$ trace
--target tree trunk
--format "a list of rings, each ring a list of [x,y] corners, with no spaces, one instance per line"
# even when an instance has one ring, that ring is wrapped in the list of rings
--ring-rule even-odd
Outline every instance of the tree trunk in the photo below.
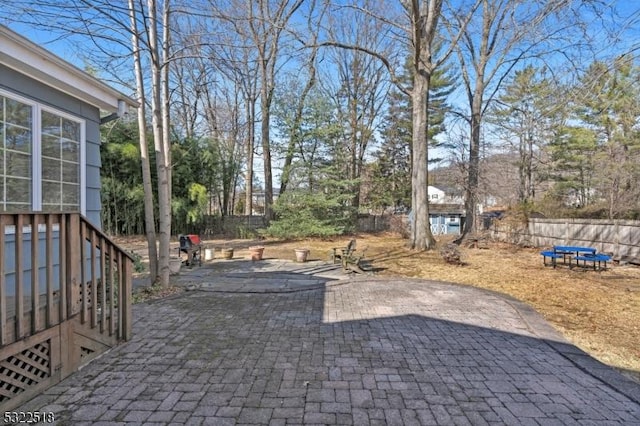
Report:
[[[477,232],[477,222],[479,177],[480,152],[481,132],[481,119],[482,97],[477,92],[472,103],[470,144],[469,159],[465,206],[466,216],[464,230],[461,239],[463,240]]]
[[[255,134],[254,136],[255,129],[254,125],[255,121],[255,101],[252,99],[247,99],[246,113],[247,117],[248,129],[247,144],[246,142],[247,169],[245,175],[246,186],[245,195],[245,215],[252,215],[253,207],[253,174],[254,150]]]
[[[435,248],[435,241],[430,227],[427,189],[428,183],[428,137],[427,133],[428,113],[428,95],[430,80],[429,72],[420,69],[415,75],[412,96],[413,133],[412,138],[413,153],[412,172],[412,200],[413,220],[411,232],[411,248],[415,250],[429,250]]]
[[[156,0],[148,0],[149,25],[148,30],[149,34],[149,47],[151,55],[152,83],[152,122],[158,181],[159,227],[159,257],[158,272],[161,286],[169,286],[169,274],[170,236],[171,228],[169,172],[167,166],[167,160],[163,138],[162,122],[163,118],[161,97],[162,85],[161,79],[160,52],[158,45],[156,5]]]
[[[263,77],[261,87],[261,114],[262,118],[261,127],[261,134],[263,155],[264,175],[264,215],[267,222],[271,221],[274,217],[273,212],[273,183],[270,144],[270,114],[271,94],[272,90],[270,80],[267,75],[266,64],[262,68]]]
[[[157,281],[158,267],[158,257],[156,241],[154,205],[153,192],[146,132],[146,103],[140,55],[140,45],[138,35],[137,23],[135,15],[135,8],[133,0],[129,0],[129,9],[131,22],[132,38],[132,43],[137,92],[137,99],[139,103],[138,112],[139,143],[140,149],[142,174],[144,195],[145,227],[145,233],[147,241],[149,261],[150,281],[151,285]]]
[[[162,54],[163,62],[161,67],[162,101],[162,113],[163,145],[165,156],[165,167],[167,168],[168,192],[169,199],[171,200],[172,190],[171,132],[170,109],[169,66],[171,35],[170,28],[170,0],[164,0],[163,23],[163,31]],[[169,214],[172,212],[169,208]]]

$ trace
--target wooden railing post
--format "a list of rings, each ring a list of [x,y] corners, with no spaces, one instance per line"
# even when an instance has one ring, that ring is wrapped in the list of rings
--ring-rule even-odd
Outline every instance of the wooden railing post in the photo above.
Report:
[[[69,313],[67,303],[67,271],[66,267],[67,263],[67,236],[68,232],[67,221],[67,215],[61,213],[59,223],[59,239],[58,243],[59,263],[59,276],[60,290],[59,309],[59,322],[65,321],[68,317]]]
[[[46,315],[45,328],[50,328],[53,324],[53,307],[54,301],[53,294],[53,280],[54,282],[53,273],[53,215],[50,214],[46,216],[46,243],[45,247],[46,255],[46,302],[47,306]]]
[[[132,261],[128,256],[120,255],[121,281],[120,295],[122,295],[121,302],[121,318],[123,329],[123,337],[126,342],[132,338]]]
[[[66,270],[66,284],[65,282],[67,297],[67,308],[68,316],[70,317],[76,314],[80,295],[80,286],[77,284],[81,283],[80,271],[79,271],[81,264],[84,265],[80,258],[81,252],[84,253],[84,241],[81,240],[80,232],[81,231],[79,214],[72,213],[67,215],[66,244],[66,265],[64,266]]]
[[[7,344],[6,330],[7,318],[7,308],[6,289],[4,256],[5,244],[5,215],[0,215],[0,247],[2,248],[2,252],[0,255],[0,346],[3,346]]]
[[[40,293],[39,288],[39,229],[40,215],[36,214],[32,214],[30,218],[31,228],[31,335],[36,334],[39,326]]]
[[[24,330],[23,329],[23,318],[24,314],[23,297],[24,296],[23,281],[23,215],[17,214],[15,222],[15,303],[15,341],[22,339]]]

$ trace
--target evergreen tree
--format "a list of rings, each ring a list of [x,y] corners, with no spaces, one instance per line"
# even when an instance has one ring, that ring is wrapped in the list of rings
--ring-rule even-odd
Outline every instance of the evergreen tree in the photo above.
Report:
[[[582,95],[579,100],[576,111],[577,118],[588,128],[594,132],[599,149],[595,157],[595,165],[594,186],[606,206],[608,218],[621,217],[626,211],[639,209],[640,187],[637,183],[640,179],[640,133],[637,124],[640,113],[640,71],[632,55],[624,55],[615,59],[611,65],[597,61],[590,66],[580,81],[579,91]]]
[[[399,90],[395,89],[389,94],[388,109],[382,126],[381,137],[382,141],[379,150],[374,154],[375,160],[372,166],[371,177],[372,182],[368,192],[367,201],[370,206],[375,209],[390,207],[397,209],[405,209],[411,207],[411,189],[412,139],[413,127],[411,99]],[[431,150],[442,145],[435,137],[445,131],[444,119],[449,107],[446,101],[448,96],[453,91],[453,81],[448,68],[443,67],[433,73],[431,79],[429,103],[429,122],[427,127]],[[410,88],[413,80],[407,65],[401,77],[403,84]],[[431,158],[430,162],[434,163],[442,160],[438,158]]]
[[[598,149],[595,134],[591,130],[580,127],[565,127],[560,136],[548,146],[551,160],[551,178],[556,182],[553,192],[563,204],[567,204],[574,207],[584,207],[592,202],[592,181],[595,169],[594,157]]]
[[[107,126],[101,126],[102,137],[101,149],[101,199],[102,207],[101,211],[103,227],[107,233],[115,235],[126,234],[144,234],[144,193],[142,185],[142,176],[139,162],[138,133],[136,122],[125,122],[118,120]]]
[[[487,116],[487,122],[494,125],[507,151],[514,154],[518,173],[517,200],[524,206],[535,200],[538,187],[545,174],[542,169],[545,159],[546,146],[555,139],[562,126],[566,112],[565,105],[559,101],[558,88],[545,76],[544,71],[531,66],[527,66],[513,75],[507,82],[502,93],[498,98],[495,106]]]

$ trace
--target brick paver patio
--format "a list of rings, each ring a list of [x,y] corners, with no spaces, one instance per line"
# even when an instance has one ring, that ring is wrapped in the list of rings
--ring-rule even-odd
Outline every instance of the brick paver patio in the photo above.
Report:
[[[285,425],[294,424],[450,425],[521,424],[531,425],[640,424],[640,388],[566,343],[534,312],[514,300],[473,288],[419,280],[385,280],[370,278],[337,281],[293,269],[285,273],[280,267],[225,275],[206,275],[206,266],[189,279],[205,284],[199,290],[157,302],[135,305],[134,339],[108,353],[22,408],[56,412],[57,424],[81,425],[154,424],[232,425],[237,424]],[[233,292],[233,283],[242,280],[242,292]],[[274,292],[268,292],[270,282],[274,284]]]

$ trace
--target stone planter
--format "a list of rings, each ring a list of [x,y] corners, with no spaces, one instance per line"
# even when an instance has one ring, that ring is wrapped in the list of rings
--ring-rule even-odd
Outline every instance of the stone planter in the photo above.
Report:
[[[311,250],[304,248],[300,248],[302,249],[295,249],[296,261],[302,263],[302,262],[306,262],[309,254]]]
[[[221,251],[221,257],[224,259],[228,260],[233,258],[234,253],[234,249],[232,248],[222,248]]]
[[[170,258],[169,263],[170,275],[175,275],[179,274],[182,264],[182,259],[178,258]]]
[[[255,261],[262,260],[263,256],[264,248],[263,246],[250,246],[249,249],[250,256],[252,261]]]
[[[214,250],[212,249],[205,249],[204,252],[204,259],[205,261],[209,261],[214,259]]]

